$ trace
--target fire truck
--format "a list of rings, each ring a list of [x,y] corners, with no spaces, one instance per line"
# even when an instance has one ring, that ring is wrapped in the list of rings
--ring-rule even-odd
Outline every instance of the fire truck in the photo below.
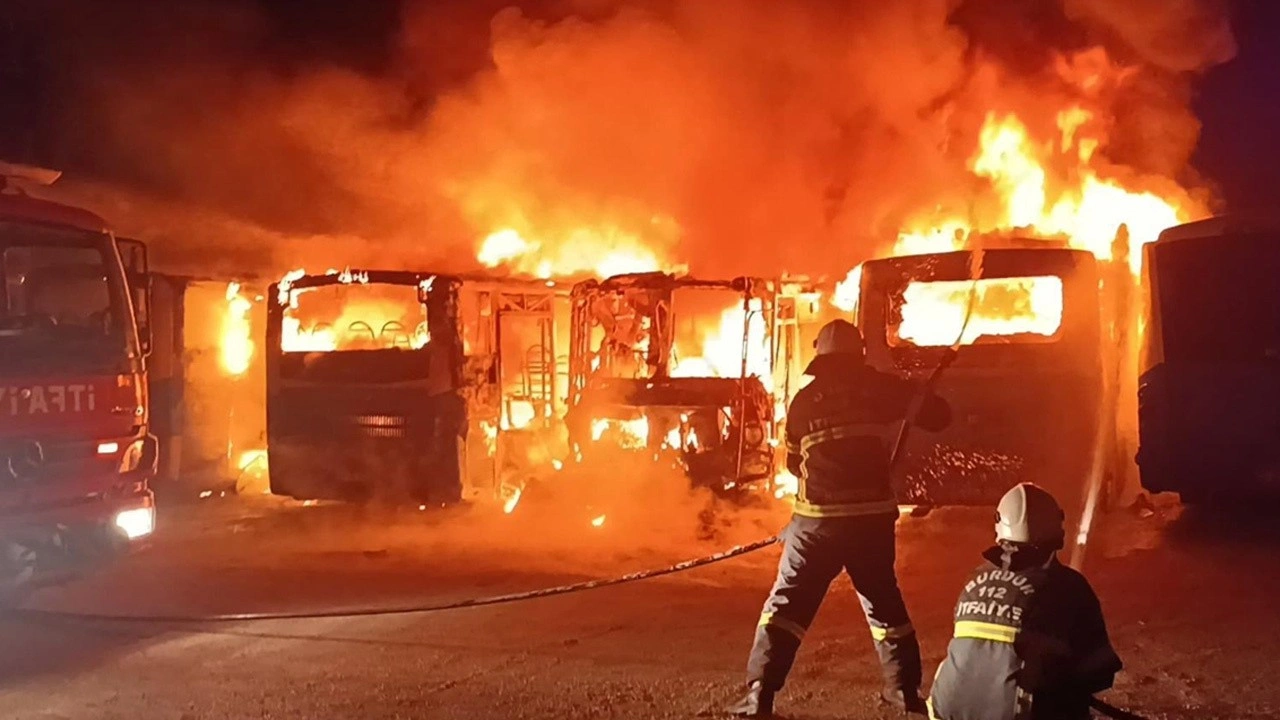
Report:
[[[157,466],[158,444],[149,430],[146,360],[149,347],[147,258],[143,244],[115,237],[103,219],[86,210],[31,197],[23,189],[53,183],[59,172],[0,163],[0,392],[0,590],[13,589],[47,570],[73,569],[117,555],[151,534],[155,523],[154,497],[149,486]]]

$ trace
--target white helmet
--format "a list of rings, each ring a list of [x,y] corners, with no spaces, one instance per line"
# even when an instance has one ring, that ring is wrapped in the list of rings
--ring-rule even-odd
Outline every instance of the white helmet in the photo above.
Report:
[[[1060,549],[1064,543],[1064,512],[1050,493],[1032,483],[1022,483],[1007,491],[998,505],[995,529],[998,540]]]

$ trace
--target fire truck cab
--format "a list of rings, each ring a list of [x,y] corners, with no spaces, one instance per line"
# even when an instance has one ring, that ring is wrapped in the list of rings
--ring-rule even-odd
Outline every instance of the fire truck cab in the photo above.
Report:
[[[58,569],[61,561],[105,558],[150,535],[156,522],[151,484],[156,468],[159,447],[149,428],[145,356],[149,350],[147,253],[141,243],[115,238],[103,219],[85,210],[27,196],[22,187],[52,184],[59,172],[0,163],[0,372],[0,539],[6,554],[0,561],[0,583],[23,579],[39,569]]]

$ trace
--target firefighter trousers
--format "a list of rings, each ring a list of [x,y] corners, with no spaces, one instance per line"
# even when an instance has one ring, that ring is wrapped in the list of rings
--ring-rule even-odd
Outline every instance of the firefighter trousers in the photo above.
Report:
[[[804,636],[816,614],[832,580],[843,570],[847,572],[859,597],[881,663],[886,689],[914,692],[921,682],[921,664],[919,647],[895,576],[895,513],[856,517],[815,518],[795,516],[782,533],[783,547],[777,579],[760,617],[748,665],[748,684],[759,681],[770,691],[782,688]]]

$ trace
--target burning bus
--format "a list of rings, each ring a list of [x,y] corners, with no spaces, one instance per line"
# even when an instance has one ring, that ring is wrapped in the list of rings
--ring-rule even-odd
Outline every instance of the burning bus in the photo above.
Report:
[[[1157,242],[1146,245],[1143,277],[1146,299],[1138,396],[1139,447],[1137,458],[1142,485],[1149,491],[1178,491],[1185,502],[1237,501],[1250,498],[1280,499],[1280,375],[1280,303],[1273,283],[1280,274],[1280,221],[1226,216],[1186,224],[1165,230]]]
[[[567,316],[567,295],[551,282],[492,279],[402,271],[345,271],[320,274],[291,273],[270,288],[267,329],[267,435],[271,492],[303,499],[377,500],[424,505],[450,504],[462,499],[466,487],[485,474],[477,465],[489,461],[494,486],[501,469],[503,440],[520,431],[549,428],[564,409],[567,360],[559,360],[556,315],[558,297]]]
[[[775,477],[777,436],[788,393],[799,383],[793,369],[798,366],[799,322],[806,317],[796,284],[743,276],[732,280],[706,280],[655,272],[623,275],[580,283],[573,288],[568,412],[566,420],[570,445],[578,458],[586,458],[610,448],[627,450],[656,459],[667,458],[687,473],[693,484],[723,491],[754,485],[769,486]]]
[[[462,392],[461,340],[456,320],[458,280],[449,277],[397,271],[347,271],[316,275],[292,273],[270,287],[267,330],[267,434],[271,492],[299,498],[362,500],[381,498],[424,503],[449,503],[461,500],[461,443],[466,428]]]
[[[1011,484],[1031,480],[1051,488],[1060,498],[1080,497],[1089,466],[1103,390],[1098,266],[1091,252],[1046,246],[1042,240],[1034,247],[1005,247],[982,251],[978,276],[971,278],[969,250],[868,260],[863,266],[857,320],[866,340],[868,362],[879,369],[923,381],[958,343],[962,346],[952,366],[939,376],[935,390],[954,406],[953,425],[941,434],[914,438],[908,434],[903,468],[896,479],[899,500],[909,505],[993,504]]]

